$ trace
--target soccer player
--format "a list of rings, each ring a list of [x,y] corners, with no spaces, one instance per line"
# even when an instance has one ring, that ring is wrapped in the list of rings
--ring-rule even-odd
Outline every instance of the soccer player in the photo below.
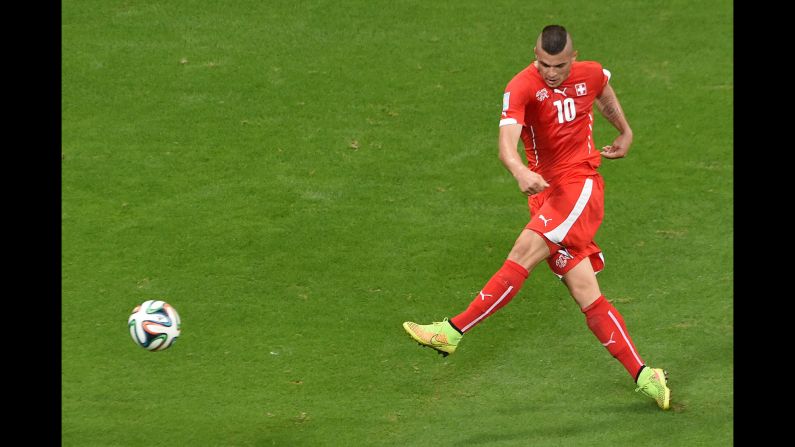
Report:
[[[404,328],[414,340],[447,356],[455,351],[463,335],[511,301],[536,265],[544,260],[561,280],[584,314],[586,324],[609,353],[623,365],[637,385],[636,390],[654,399],[660,408],[667,410],[670,405],[670,390],[667,385],[667,371],[646,365],[633,343],[622,316],[600,290],[595,274],[604,268],[604,258],[593,238],[603,219],[603,179],[597,170],[602,158],[615,159],[625,157],[633,141],[633,134],[610,82],[611,73],[595,61],[576,61],[577,54],[570,35],[562,25],[548,25],[541,31],[534,49],[535,61],[512,78],[505,89],[499,131],[499,159],[516,180],[521,191],[527,195],[531,218],[518,237],[504,264],[489,280],[465,310],[452,318],[426,325],[409,322],[402,323]],[[612,144],[596,150],[592,136],[594,102],[600,112],[619,132]],[[517,151],[517,144],[521,137],[528,164],[523,163]]]

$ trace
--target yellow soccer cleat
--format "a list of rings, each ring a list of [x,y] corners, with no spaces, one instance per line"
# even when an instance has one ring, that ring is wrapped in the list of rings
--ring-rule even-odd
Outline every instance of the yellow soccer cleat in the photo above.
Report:
[[[636,392],[640,391],[645,395],[654,399],[659,407],[664,410],[668,410],[670,406],[670,398],[671,392],[667,385],[667,377],[668,373],[662,369],[658,368],[653,368],[645,366],[638,377]]]
[[[427,325],[422,325],[412,322],[404,322],[403,327],[410,336],[421,345],[432,348],[439,352],[444,357],[454,352],[462,336],[445,318],[443,322],[437,322]]]

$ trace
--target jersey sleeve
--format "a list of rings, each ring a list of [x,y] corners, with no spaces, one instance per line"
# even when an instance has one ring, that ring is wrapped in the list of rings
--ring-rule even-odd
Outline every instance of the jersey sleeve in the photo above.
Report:
[[[525,125],[525,112],[529,96],[529,89],[523,80],[517,76],[509,82],[505,89],[503,97],[503,103],[501,117],[499,124],[500,127],[512,124],[516,124]]]

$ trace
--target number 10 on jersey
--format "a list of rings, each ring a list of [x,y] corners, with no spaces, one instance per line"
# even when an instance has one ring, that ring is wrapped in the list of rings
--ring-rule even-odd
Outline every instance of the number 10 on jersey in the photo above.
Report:
[[[565,117],[565,122],[572,122],[576,116],[575,104],[573,98],[567,98],[562,101],[558,99],[552,103],[556,106],[558,113],[558,122],[562,125]]]

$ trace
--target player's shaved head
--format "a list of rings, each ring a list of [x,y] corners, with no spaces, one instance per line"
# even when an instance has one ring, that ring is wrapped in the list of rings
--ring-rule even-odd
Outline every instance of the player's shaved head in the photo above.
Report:
[[[538,38],[537,44],[536,45],[550,55],[556,55],[560,53],[565,49],[571,50],[573,48],[573,44],[570,35],[564,27],[559,25],[547,25],[542,31]]]
[[[543,78],[545,82],[549,87],[556,88],[570,75],[572,66],[577,56],[577,52],[573,47],[572,39],[567,31],[563,26],[557,25],[549,25],[544,28],[538,38],[534,51],[536,58],[534,65]]]

